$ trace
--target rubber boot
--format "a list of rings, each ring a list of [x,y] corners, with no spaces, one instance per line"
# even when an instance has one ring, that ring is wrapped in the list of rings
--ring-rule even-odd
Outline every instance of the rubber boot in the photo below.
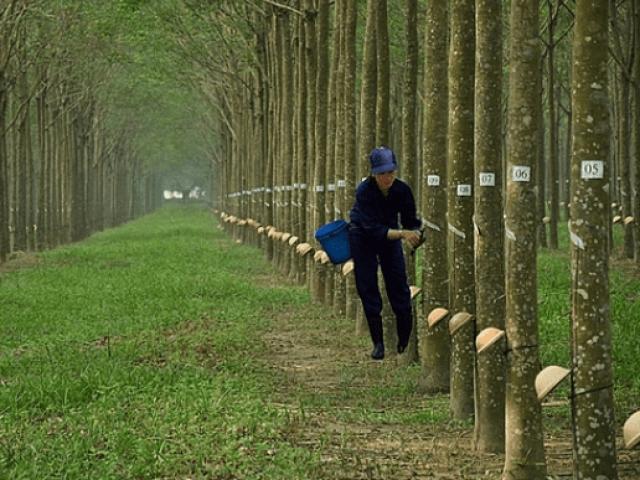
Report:
[[[375,360],[380,360],[384,359],[384,344],[380,342],[375,344],[371,354],[371,358]]]
[[[383,330],[381,317],[372,317],[367,319],[368,324],[371,337],[374,346],[373,350],[371,354],[372,359],[377,360],[382,360],[384,356]]]
[[[411,315],[407,318],[397,318],[397,326],[398,340],[397,351],[400,355],[404,352],[408,345],[412,329],[412,325],[413,321]]]

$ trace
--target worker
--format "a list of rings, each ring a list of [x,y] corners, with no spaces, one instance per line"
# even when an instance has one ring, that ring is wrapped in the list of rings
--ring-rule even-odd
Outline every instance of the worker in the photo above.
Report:
[[[394,152],[385,145],[374,149],[369,155],[370,173],[357,187],[355,203],[350,213],[349,242],[354,268],[357,292],[361,300],[373,344],[371,356],[374,360],[383,360],[385,352],[383,339],[382,312],[382,301],[377,279],[378,264],[380,265],[388,298],[397,321],[398,353],[403,353],[408,344],[412,328],[412,314],[411,301],[402,246],[403,240],[413,248],[417,248],[423,239],[420,233],[421,221],[417,216],[414,197],[410,187],[404,182],[396,178],[397,162]],[[398,216],[402,227],[399,229]]]

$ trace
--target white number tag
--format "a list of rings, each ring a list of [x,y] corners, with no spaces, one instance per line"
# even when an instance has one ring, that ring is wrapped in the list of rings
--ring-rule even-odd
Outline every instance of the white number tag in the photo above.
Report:
[[[587,160],[581,162],[581,179],[604,179],[604,165],[603,161],[595,160]]]
[[[512,180],[516,182],[529,182],[531,179],[531,166],[512,166]]]
[[[471,196],[472,192],[472,190],[471,185],[467,184],[461,184],[457,185],[457,196]]]
[[[495,174],[491,172],[482,172],[480,173],[479,174],[479,180],[480,186],[495,186]]]
[[[427,178],[427,185],[433,187],[439,186],[440,184],[440,176],[438,175],[428,175]]]

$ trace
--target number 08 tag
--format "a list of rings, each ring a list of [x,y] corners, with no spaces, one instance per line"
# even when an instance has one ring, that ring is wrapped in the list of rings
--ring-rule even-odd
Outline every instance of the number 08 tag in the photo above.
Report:
[[[457,196],[462,197],[471,196],[472,194],[472,188],[470,184],[458,184],[457,187]]]

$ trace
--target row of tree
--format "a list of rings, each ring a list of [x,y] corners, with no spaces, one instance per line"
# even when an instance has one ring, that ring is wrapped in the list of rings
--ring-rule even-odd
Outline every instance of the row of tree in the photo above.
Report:
[[[186,191],[207,186],[206,139],[202,129],[194,128],[192,120],[203,114],[188,84],[181,81],[174,69],[174,49],[167,45],[161,27],[163,14],[174,11],[171,2],[146,6],[136,1],[104,2],[25,0],[0,1],[0,263],[12,252],[44,249],[83,238],[96,231],[119,224],[157,208],[161,203],[163,189]]]
[[[206,11],[185,1],[181,25],[174,24],[174,35],[186,39],[186,22],[213,22],[218,33],[214,39],[204,36],[184,42],[185,53],[207,51],[206,58],[190,58],[217,75],[204,86],[218,113],[215,129],[222,145],[213,163],[215,203],[240,239],[260,242],[280,270],[293,277],[308,280],[313,297],[353,316],[353,287],[329,270],[305,262],[281,241],[312,243],[314,229],[334,218],[347,216],[358,180],[367,173],[367,155],[375,145],[389,144],[399,152],[402,176],[418,195],[428,234],[421,266],[422,278],[415,277],[414,257],[408,256],[414,282],[423,287],[422,319],[444,308],[452,314],[447,322],[418,322],[424,388],[429,392],[450,391],[452,417],[462,419],[476,416],[475,446],[482,451],[506,451],[504,479],[545,479],[546,471],[540,403],[534,386],[539,371],[536,264],[537,245],[543,240],[556,247],[561,171],[566,174],[568,216],[573,262],[573,346],[572,393],[575,429],[575,466],[578,478],[617,478],[612,388],[611,336],[608,303],[608,267],[613,219],[611,197],[622,205],[626,228],[632,232],[632,214],[619,199],[630,192],[609,179],[630,161],[621,150],[632,143],[620,133],[621,118],[614,114],[611,130],[609,113],[614,97],[616,63],[609,60],[609,20],[620,22],[606,3],[580,0],[571,6],[565,2],[514,0],[506,8],[494,1],[404,2],[369,0],[361,13],[355,0],[265,1],[261,3],[226,1]],[[565,112],[566,164],[556,156],[561,121],[558,106]],[[262,240],[246,225],[265,228],[270,236]],[[423,74],[420,82],[420,29],[423,25]],[[551,47],[570,58],[563,69]],[[635,2],[622,2],[617,12],[636,9]],[[404,32],[401,49],[389,32]],[[206,51],[207,41],[228,49]],[[549,144],[547,166],[543,163],[545,138]],[[547,58],[547,75],[543,77],[543,49]],[[567,29],[559,36],[554,29],[566,24]],[[564,85],[552,76],[564,72]],[[504,16],[509,32],[502,34]],[[549,118],[545,127],[543,101]],[[540,16],[548,18],[541,29]]]

